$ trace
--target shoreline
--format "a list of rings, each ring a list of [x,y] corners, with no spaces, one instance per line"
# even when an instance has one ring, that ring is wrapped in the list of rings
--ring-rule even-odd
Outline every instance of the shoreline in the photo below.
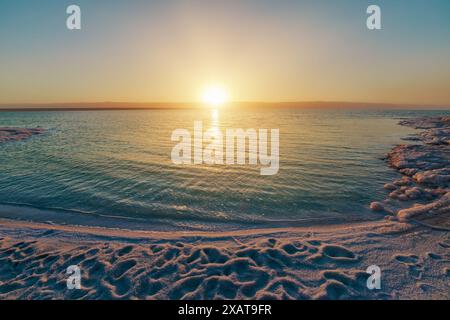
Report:
[[[378,213],[374,213],[366,219],[352,218],[345,220],[341,218],[308,218],[293,220],[260,220],[256,221],[236,220],[219,221],[201,220],[187,220],[173,221],[157,218],[149,219],[137,217],[131,217],[90,213],[60,209],[50,209],[38,208],[28,205],[7,203],[9,204],[0,204],[0,220],[7,220],[40,224],[93,228],[127,230],[134,230],[138,232],[221,232],[230,232],[250,230],[277,229],[330,226],[334,226],[383,220],[383,214]]]
[[[28,221],[0,218],[0,230],[4,231],[8,229],[14,230],[21,229],[74,233],[82,235],[107,237],[129,239],[178,239],[186,237],[198,237],[211,238],[241,236],[262,236],[270,234],[277,234],[297,232],[300,233],[317,232],[342,231],[355,228],[375,228],[381,226],[386,226],[387,221],[382,219],[376,221],[344,223],[324,225],[320,225],[296,227],[273,227],[219,231],[212,231],[208,230],[202,231],[197,230],[193,231],[183,230],[172,231],[158,230],[140,230],[93,226],[73,225],[63,225],[51,223]]]

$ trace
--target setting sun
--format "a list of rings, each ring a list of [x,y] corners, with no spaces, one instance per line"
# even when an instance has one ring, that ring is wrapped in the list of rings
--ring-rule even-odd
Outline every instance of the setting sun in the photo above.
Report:
[[[220,86],[210,86],[206,88],[205,88],[202,94],[202,101],[206,104],[210,106],[216,107],[222,105],[227,102],[228,102],[229,98],[228,92],[222,87]]]

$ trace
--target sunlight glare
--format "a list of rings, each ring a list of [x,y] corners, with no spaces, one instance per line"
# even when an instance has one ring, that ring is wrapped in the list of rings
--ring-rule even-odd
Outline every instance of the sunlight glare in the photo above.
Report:
[[[228,102],[229,96],[227,92],[223,87],[219,86],[211,86],[206,88],[205,88],[202,95],[202,99],[204,103],[208,105],[213,107],[217,107],[222,105],[227,102]]]

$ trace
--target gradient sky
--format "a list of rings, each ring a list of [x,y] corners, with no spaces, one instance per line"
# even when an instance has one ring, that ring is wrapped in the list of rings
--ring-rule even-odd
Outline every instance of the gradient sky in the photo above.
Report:
[[[234,101],[351,101],[450,105],[450,0],[309,0],[149,0],[145,1],[131,0],[0,0],[0,103],[88,102],[99,101],[168,102],[197,101],[203,87],[213,83],[224,84]],[[369,31],[366,27],[366,8],[370,3],[381,6],[383,31]],[[66,6],[77,3],[82,8],[82,31],[66,30]]]

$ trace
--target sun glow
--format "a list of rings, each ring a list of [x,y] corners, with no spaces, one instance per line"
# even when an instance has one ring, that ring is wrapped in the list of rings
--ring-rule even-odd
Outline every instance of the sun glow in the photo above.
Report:
[[[228,92],[222,87],[220,86],[210,86],[206,88],[205,88],[202,94],[202,101],[206,104],[213,107],[218,107],[228,102],[229,98]]]

